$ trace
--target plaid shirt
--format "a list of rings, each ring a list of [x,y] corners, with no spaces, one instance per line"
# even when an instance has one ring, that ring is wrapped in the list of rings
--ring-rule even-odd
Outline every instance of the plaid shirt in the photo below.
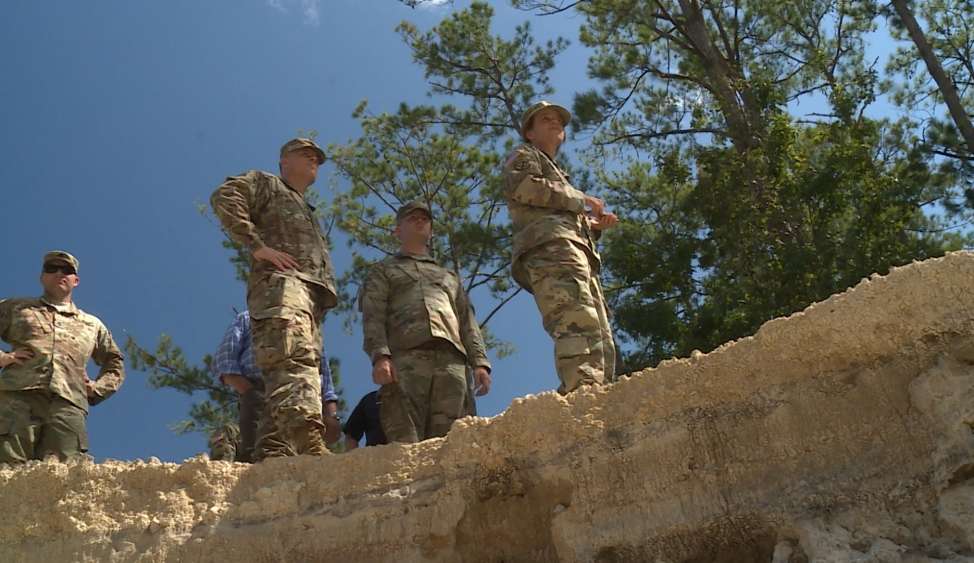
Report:
[[[222,382],[222,374],[239,374],[253,381],[257,381],[262,377],[251,347],[251,322],[248,310],[238,314],[227,330],[214,356],[212,370],[216,378]],[[323,349],[321,366],[322,386],[322,402],[337,401],[338,397],[334,389],[333,383],[327,360]]]

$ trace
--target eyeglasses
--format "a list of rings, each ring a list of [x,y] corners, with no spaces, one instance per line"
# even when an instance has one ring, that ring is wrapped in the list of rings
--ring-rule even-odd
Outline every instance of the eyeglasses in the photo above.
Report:
[[[73,275],[77,273],[75,268],[69,265],[53,264],[45,264],[43,267],[43,272],[49,274],[60,272],[66,275]]]

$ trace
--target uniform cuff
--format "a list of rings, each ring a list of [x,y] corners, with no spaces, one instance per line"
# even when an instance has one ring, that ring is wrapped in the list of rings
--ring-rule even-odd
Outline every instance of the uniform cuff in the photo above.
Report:
[[[372,352],[370,356],[373,365],[380,359],[383,357],[391,357],[391,350],[387,347],[382,347]]]

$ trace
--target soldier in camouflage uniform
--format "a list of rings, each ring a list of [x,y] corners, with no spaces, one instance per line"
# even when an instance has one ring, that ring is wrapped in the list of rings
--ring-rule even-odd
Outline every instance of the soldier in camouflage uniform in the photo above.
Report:
[[[84,455],[88,449],[86,421],[89,406],[101,402],[117,391],[124,379],[123,357],[108,330],[99,319],[79,309],[72,301],[73,290],[79,283],[77,259],[65,251],[53,251],[44,255],[40,279],[44,292],[40,298],[0,299],[0,339],[12,345],[12,352],[0,352],[0,443],[0,462],[19,463],[54,455],[63,460]],[[96,381],[88,380],[85,366],[90,358],[101,368]]]
[[[429,206],[421,202],[410,202],[398,210],[395,234],[401,241],[400,252],[372,266],[362,289],[359,304],[363,317],[364,349],[373,362],[373,381],[380,386],[380,420],[387,439],[394,442],[415,442],[447,434],[453,421],[465,415],[465,399],[468,392],[466,370],[468,365],[472,368],[478,396],[487,394],[491,383],[490,367],[482,336],[471,306],[458,276],[452,271],[439,266],[428,253],[432,216]]]
[[[522,117],[521,134],[526,142],[515,150],[504,166],[505,193],[513,228],[512,274],[518,284],[533,294],[542,316],[544,328],[553,337],[556,368],[561,382],[558,392],[567,393],[583,385],[601,384],[614,377],[615,349],[599,277],[600,259],[595,242],[602,230],[616,225],[617,217],[605,211],[603,201],[584,193],[572,186],[567,175],[553,159],[565,138],[565,127],[570,120],[570,114],[565,108],[543,101],[530,107]]]
[[[230,238],[251,252],[251,272],[248,282],[248,307],[251,313],[253,346],[257,364],[264,375],[266,400],[258,429],[257,458],[305,454],[320,455],[327,453],[322,437],[320,365],[322,352],[320,329],[326,310],[337,305],[333,268],[326,241],[312,207],[304,197],[324,159],[324,152],[311,139],[295,139],[286,143],[280,150],[280,176],[255,170],[227,179],[211,196],[212,209]]]

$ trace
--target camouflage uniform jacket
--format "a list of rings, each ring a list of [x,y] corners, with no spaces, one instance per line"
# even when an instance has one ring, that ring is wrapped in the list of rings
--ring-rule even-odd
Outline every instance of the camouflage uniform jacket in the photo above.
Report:
[[[527,275],[519,266],[519,260],[528,250],[560,238],[570,240],[587,250],[597,272],[600,266],[600,259],[586,218],[584,193],[572,186],[566,173],[544,152],[530,144],[523,144],[515,150],[504,166],[504,187],[513,229],[512,274],[518,284],[531,292]]]
[[[289,275],[326,289],[325,308],[331,308],[337,304],[334,272],[326,242],[314,213],[314,208],[305,201],[304,197],[275,175],[255,170],[240,176],[230,177],[214,191],[210,200],[212,208],[230,238],[252,252],[264,246],[288,253],[300,264],[300,270],[279,272],[268,262],[251,259],[251,271],[253,276],[263,276],[272,273]]]
[[[46,389],[88,412],[89,404],[97,404],[112,395],[121,385],[124,379],[123,357],[109,331],[99,319],[82,311],[73,304],[58,306],[50,304],[44,298],[0,300],[0,338],[10,344],[14,350],[30,350],[34,356],[18,364],[12,364],[0,371],[0,390],[11,391]],[[90,357],[101,369],[94,384],[94,395],[89,398],[85,390],[86,366]]]
[[[364,349],[374,363],[381,356],[419,347],[438,337],[450,342],[464,355],[471,366],[491,367],[486,355],[485,345],[471,305],[458,277],[454,272],[439,265],[429,255],[408,255],[400,252],[372,266],[360,293],[359,306],[363,316]]]

